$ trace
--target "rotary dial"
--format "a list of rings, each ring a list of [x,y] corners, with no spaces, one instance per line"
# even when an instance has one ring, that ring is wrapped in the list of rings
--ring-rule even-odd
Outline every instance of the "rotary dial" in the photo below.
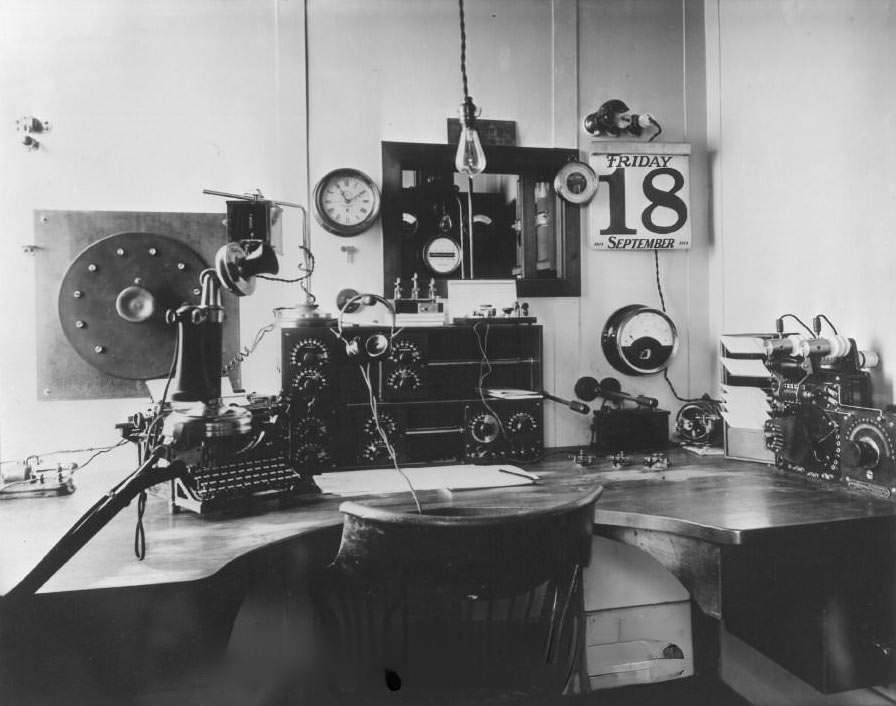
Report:
[[[389,360],[398,365],[408,366],[419,365],[422,359],[422,353],[417,343],[409,340],[398,340],[393,343],[392,349],[389,355]]]
[[[422,383],[419,373],[412,369],[404,367],[401,367],[393,371],[387,376],[386,383],[390,389],[402,391],[413,391],[419,389]]]
[[[312,443],[307,443],[299,446],[292,455],[292,461],[295,468],[300,471],[310,468],[316,468],[330,466],[332,465],[332,460],[329,452],[318,444]]]
[[[329,382],[326,376],[314,369],[306,369],[300,371],[295,377],[293,381],[292,387],[294,391],[305,394],[314,394],[329,387]]]
[[[841,448],[841,462],[849,474],[870,481],[883,480],[876,478],[882,468],[892,466],[894,448],[896,448],[896,425],[892,419],[869,414],[857,413],[847,420],[842,429],[843,440]]]
[[[537,430],[537,422],[533,415],[527,412],[516,412],[510,418],[508,424],[510,431],[514,434],[525,434]]]
[[[483,444],[491,444],[497,439],[500,432],[500,421],[493,415],[489,413],[482,413],[472,419],[469,427],[471,435],[476,442]]]
[[[307,443],[312,442],[318,442],[324,439],[328,436],[328,430],[326,424],[319,417],[305,417],[296,421],[293,427],[293,437]]]
[[[382,441],[370,441],[362,447],[360,454],[361,461],[365,463],[375,463],[388,459],[388,452]]]
[[[380,426],[387,438],[392,439],[396,434],[398,430],[398,426],[396,420],[392,416],[387,413],[378,414]],[[366,436],[377,439],[379,436],[374,418],[370,418],[363,424],[363,431]]]
[[[318,339],[313,338],[299,340],[293,347],[290,356],[291,361],[296,365],[304,367],[320,367],[327,364],[329,360],[329,352],[325,344]]]

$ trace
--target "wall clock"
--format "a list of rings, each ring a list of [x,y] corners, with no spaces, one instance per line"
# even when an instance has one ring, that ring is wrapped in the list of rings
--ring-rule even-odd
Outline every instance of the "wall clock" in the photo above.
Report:
[[[629,375],[645,375],[659,372],[667,367],[678,347],[678,333],[674,323],[668,315],[662,311],[641,305],[629,305],[618,310],[609,317],[603,330],[601,341],[603,351],[608,361],[616,370]]]
[[[346,237],[358,235],[371,227],[379,216],[381,199],[379,188],[369,176],[359,170],[351,168],[341,168],[332,171],[322,177],[316,185],[313,196],[315,216],[320,225],[328,231],[336,235]]]

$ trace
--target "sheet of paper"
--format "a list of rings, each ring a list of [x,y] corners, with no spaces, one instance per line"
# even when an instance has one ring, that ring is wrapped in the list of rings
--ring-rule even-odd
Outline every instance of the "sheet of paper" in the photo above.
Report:
[[[724,367],[730,375],[741,377],[761,377],[766,378],[771,375],[761,360],[755,359],[733,359],[724,357],[721,359]]]
[[[521,473],[528,473],[519,467],[507,464],[482,466],[469,464],[402,469],[416,490],[448,489],[452,490],[533,485],[533,479],[503,472],[499,469]],[[326,473],[314,477],[323,492],[343,496],[407,492],[408,486],[404,479],[393,469],[372,469]]]
[[[769,409],[769,403],[765,392],[759,388],[722,385],[722,397],[721,414],[729,426],[746,429],[762,429],[768,417]]]
[[[764,344],[762,338],[754,336],[745,336],[723,335],[721,338],[721,343],[729,353],[737,355],[745,354],[760,355],[764,355]]]

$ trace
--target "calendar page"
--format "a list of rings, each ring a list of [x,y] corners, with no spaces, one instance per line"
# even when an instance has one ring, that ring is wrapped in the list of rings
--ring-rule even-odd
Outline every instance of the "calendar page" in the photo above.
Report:
[[[599,179],[599,190],[589,206],[589,237],[593,248],[604,250],[690,249],[691,244],[689,163],[691,147],[684,143],[664,143],[597,141],[592,143],[589,161]]]

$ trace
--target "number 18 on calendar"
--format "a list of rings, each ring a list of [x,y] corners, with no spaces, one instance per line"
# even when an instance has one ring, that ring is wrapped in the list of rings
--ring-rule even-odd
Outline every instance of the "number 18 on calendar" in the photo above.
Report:
[[[599,190],[589,206],[589,230],[592,247],[603,250],[689,249],[691,245],[690,202],[690,145],[682,143],[640,143],[592,142],[589,163],[599,177]]]

